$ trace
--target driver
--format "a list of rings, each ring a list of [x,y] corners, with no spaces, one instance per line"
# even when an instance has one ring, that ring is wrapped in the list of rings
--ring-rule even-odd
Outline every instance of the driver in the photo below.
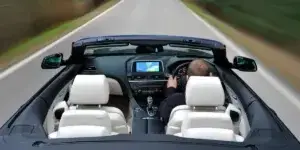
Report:
[[[177,83],[176,77],[172,77],[170,74],[167,85],[166,94],[167,98],[161,102],[160,106],[159,107],[160,117],[161,117],[164,124],[167,124],[171,112],[174,107],[181,105],[185,105],[185,94],[183,93],[176,93]],[[210,75],[209,71],[209,67],[207,63],[202,59],[195,59],[197,60],[193,60],[189,65],[187,71],[187,80],[189,76],[208,76]]]

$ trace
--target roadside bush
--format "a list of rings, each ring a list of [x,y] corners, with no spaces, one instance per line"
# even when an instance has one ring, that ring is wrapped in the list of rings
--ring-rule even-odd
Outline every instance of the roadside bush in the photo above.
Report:
[[[46,29],[67,20],[83,15],[102,3],[108,0],[1,0],[0,3],[0,20],[2,20],[0,23],[0,41],[1,39],[0,48],[0,55],[17,42],[40,33]]]
[[[292,53],[300,56],[300,0],[192,0],[196,1],[199,6],[201,6],[214,15],[225,21],[230,23],[234,26],[243,30],[249,33],[253,34],[273,43],[282,47],[288,50]]]

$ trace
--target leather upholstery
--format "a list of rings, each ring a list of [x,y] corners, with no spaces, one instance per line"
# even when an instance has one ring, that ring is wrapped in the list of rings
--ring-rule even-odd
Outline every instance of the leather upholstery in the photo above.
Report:
[[[191,76],[188,81],[186,87],[185,96],[186,94],[186,105],[183,105],[175,107],[172,111],[170,115],[170,117],[166,130],[166,134],[170,134],[172,135],[181,132],[181,128],[182,122],[186,117],[187,113],[192,112],[225,112],[225,109],[223,107],[225,99],[225,96],[223,88],[220,80],[218,77],[208,76]]]

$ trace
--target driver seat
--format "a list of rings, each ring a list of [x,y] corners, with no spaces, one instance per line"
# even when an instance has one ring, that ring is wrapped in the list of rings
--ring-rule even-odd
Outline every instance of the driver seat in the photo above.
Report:
[[[182,105],[175,107],[172,111],[170,115],[169,121],[166,128],[166,134],[173,135],[181,132],[181,128],[183,120],[186,119],[188,113],[191,112],[209,112],[216,113],[221,112],[225,113],[225,107],[223,106],[225,101],[225,94],[220,80],[218,77],[208,76],[191,76],[188,81],[186,85],[185,97],[186,101],[186,105]]]
[[[178,133],[174,135],[187,138],[204,139],[213,140],[230,141],[243,142],[244,138],[234,133],[233,124],[231,119],[229,115],[226,113],[218,112],[220,113],[210,112],[189,112],[186,117],[182,124],[181,131],[181,133]]]

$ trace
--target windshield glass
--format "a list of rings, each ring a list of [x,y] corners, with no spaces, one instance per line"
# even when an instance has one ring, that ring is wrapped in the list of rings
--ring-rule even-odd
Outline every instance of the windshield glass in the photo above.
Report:
[[[85,56],[91,56],[111,54],[121,54],[119,55],[126,54],[136,54],[136,48],[139,46],[124,44],[115,44],[111,45],[99,45],[87,46],[84,53]],[[198,53],[199,55],[204,53],[206,55],[213,57],[213,53],[211,49],[205,48],[194,47],[181,45],[167,45],[162,47],[164,51],[160,51],[158,48],[154,48],[152,53],[164,53],[168,54],[169,53],[176,52],[176,53],[180,52],[180,54],[194,54]]]

